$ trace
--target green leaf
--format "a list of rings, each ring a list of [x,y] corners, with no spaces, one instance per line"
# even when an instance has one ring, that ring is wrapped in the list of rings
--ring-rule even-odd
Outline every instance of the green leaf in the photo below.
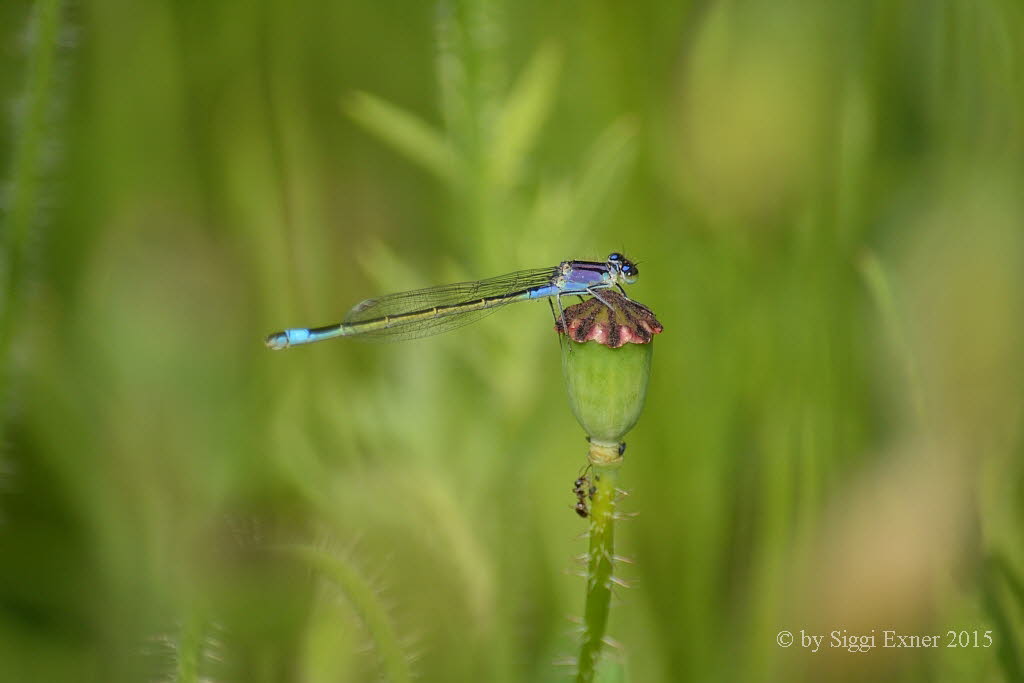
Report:
[[[367,93],[355,92],[342,103],[343,110],[355,121],[403,154],[412,161],[430,171],[447,183],[454,183],[457,177],[458,160],[443,134],[416,116],[388,102]]]
[[[610,125],[594,144],[575,193],[575,207],[569,225],[580,226],[591,226],[596,217],[619,195],[625,174],[635,154],[635,126],[628,119],[621,119]]]
[[[490,175],[495,185],[501,187],[513,185],[519,178],[523,162],[551,108],[561,65],[561,53],[554,47],[549,45],[538,50],[506,99],[493,131],[490,161]]]

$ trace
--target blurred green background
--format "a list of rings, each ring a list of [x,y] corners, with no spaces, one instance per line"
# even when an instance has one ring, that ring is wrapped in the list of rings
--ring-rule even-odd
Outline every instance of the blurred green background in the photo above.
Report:
[[[565,399],[550,314],[544,304],[513,306],[469,328],[417,342],[373,345],[344,340],[272,354],[261,338],[282,326],[329,324],[366,296],[621,252],[642,263],[632,294],[662,320],[646,412],[628,440],[619,549],[627,557],[610,624],[609,681],[1024,681],[1024,480],[1021,396],[1024,362],[1024,8],[1018,0],[636,2],[258,2],[9,0],[0,6],[3,183],[3,419],[0,461],[0,681],[373,681],[565,681],[585,589],[574,557],[586,549],[571,490],[587,449]],[[843,632],[942,634],[938,649],[779,648],[778,632]],[[992,647],[947,648],[947,631],[991,632]]]

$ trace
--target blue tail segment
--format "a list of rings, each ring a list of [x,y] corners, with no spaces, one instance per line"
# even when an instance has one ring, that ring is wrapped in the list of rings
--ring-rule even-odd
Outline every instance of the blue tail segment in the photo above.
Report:
[[[292,328],[271,334],[265,340],[266,346],[274,350],[281,350],[297,345],[306,344],[343,335],[342,325],[332,325],[326,327],[310,329],[306,328]]]

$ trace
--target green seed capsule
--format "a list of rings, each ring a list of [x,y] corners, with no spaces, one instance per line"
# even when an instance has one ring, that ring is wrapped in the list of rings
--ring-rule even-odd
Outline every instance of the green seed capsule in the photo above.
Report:
[[[601,300],[592,299],[568,308],[564,312],[565,325],[570,332],[562,344],[562,366],[572,410],[593,445],[617,449],[625,435],[637,422],[644,404],[653,354],[653,337],[663,329],[649,309],[617,293],[601,292]],[[561,332],[563,327],[561,319],[556,328]]]

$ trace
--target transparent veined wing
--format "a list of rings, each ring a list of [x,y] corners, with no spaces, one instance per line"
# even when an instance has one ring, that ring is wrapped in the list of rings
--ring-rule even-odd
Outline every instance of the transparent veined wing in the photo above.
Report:
[[[354,328],[346,335],[370,340],[395,341],[439,334],[474,322],[503,306],[516,301],[515,295],[532,288],[549,285],[558,272],[557,266],[547,268],[523,270],[483,280],[457,283],[391,294],[363,301],[352,308],[345,317],[344,324]],[[386,318],[397,318],[384,327],[367,326],[364,330],[359,329],[361,325]],[[472,306],[483,299],[488,301],[485,307],[477,308]]]

